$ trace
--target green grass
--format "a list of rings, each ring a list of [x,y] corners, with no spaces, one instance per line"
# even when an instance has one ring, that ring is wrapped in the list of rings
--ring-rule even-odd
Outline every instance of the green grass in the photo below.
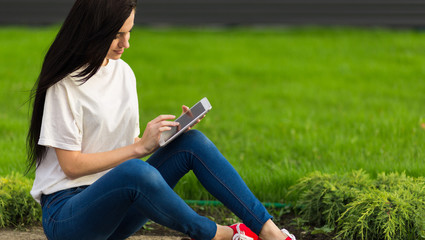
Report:
[[[131,37],[131,46],[122,57],[132,66],[138,80],[141,124],[142,128],[157,115],[166,113],[180,114],[182,104],[191,105],[204,96],[209,98],[214,108],[197,127],[213,140],[218,147],[239,172],[256,195],[263,201],[285,202],[286,190],[301,177],[315,170],[331,173],[342,173],[356,169],[363,169],[374,176],[381,172],[405,171],[408,176],[423,176],[425,171],[425,130],[421,124],[425,122],[425,32],[373,29],[368,30],[344,28],[210,29],[161,29],[135,28]],[[25,167],[25,138],[28,121],[28,92],[36,78],[45,52],[56,34],[57,28],[28,29],[24,28],[2,28],[0,32],[0,51],[2,55],[0,90],[0,175],[5,175],[11,171],[22,171]],[[193,175],[187,175],[176,188],[185,199],[204,199],[211,198],[200,187]]]

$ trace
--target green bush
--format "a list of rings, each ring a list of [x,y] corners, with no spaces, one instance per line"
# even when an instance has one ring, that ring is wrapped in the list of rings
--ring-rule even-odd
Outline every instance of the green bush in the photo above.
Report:
[[[32,184],[31,180],[20,174],[14,173],[6,177],[0,177],[0,227],[12,227],[19,228],[40,223],[41,219],[41,209],[38,203],[36,203],[30,194]]]
[[[338,237],[342,239],[372,239],[376,240],[419,239],[425,239],[425,179],[408,177],[403,173],[380,174],[373,180],[362,171],[357,171],[350,174],[346,174],[341,176],[328,174],[314,173],[300,180],[291,190],[291,194],[295,194],[297,199],[296,206],[300,209],[299,213],[302,219],[317,226],[324,226],[333,228]]]
[[[343,176],[339,176],[335,174],[324,174],[319,172],[315,172],[306,177],[302,178],[298,183],[290,188],[289,194],[295,195],[296,203],[296,209],[299,209],[299,213],[303,219],[316,226],[326,226],[332,228],[336,228],[336,222],[343,212],[347,209],[346,204],[350,203],[359,193],[363,189],[368,187],[371,183],[369,176],[362,171],[353,171],[352,173]]]
[[[347,205],[348,209],[342,215],[338,222],[342,227],[338,234],[344,239],[374,239],[378,240],[383,239],[387,240],[410,239],[425,239],[425,204],[423,198],[418,198],[408,190],[400,189],[390,192],[376,189],[372,189],[371,191],[360,194],[355,200]]]
[[[366,192],[362,192],[355,200],[347,205],[347,210],[343,213],[338,221],[341,226],[338,236],[340,236],[344,239],[382,239],[386,240],[409,239],[425,239],[425,183],[423,178],[416,178],[408,177],[404,174],[397,174],[393,173],[389,175],[380,174],[375,181],[375,187]]]

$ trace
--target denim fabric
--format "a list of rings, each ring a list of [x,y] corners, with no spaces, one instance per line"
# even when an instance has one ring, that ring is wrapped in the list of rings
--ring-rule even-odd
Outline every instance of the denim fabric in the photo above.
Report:
[[[251,192],[236,171],[217,149],[212,142],[199,131],[191,130],[181,136],[163,148],[158,149],[146,162],[138,159],[133,159],[120,164],[90,186],[84,186],[65,190],[42,196],[43,222],[44,230],[48,239],[59,239],[63,240],[72,239],[124,239],[130,236],[144,225],[148,219],[188,235],[196,240],[211,239],[215,236],[217,228],[216,224],[207,218],[199,215],[190,208],[172,189],[185,174],[192,170],[202,184],[206,189],[239,217],[257,234],[261,231],[262,226],[271,216]]]

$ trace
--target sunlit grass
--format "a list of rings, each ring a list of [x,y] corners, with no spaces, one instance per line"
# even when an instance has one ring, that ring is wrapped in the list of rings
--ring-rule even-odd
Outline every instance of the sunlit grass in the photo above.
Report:
[[[131,37],[131,48],[126,51],[123,58],[133,69],[138,80],[141,126],[162,113],[180,114],[182,104],[191,105],[206,95],[214,108],[197,128],[210,137],[246,181],[256,195],[263,201],[284,201],[286,191],[297,179],[314,170],[325,172],[345,172],[360,168],[371,174],[394,171],[404,172],[413,176],[422,176],[425,171],[424,159],[425,131],[421,124],[425,122],[425,34],[421,32],[374,29],[370,30],[352,29],[293,28],[271,29],[157,29],[135,28]],[[25,138],[28,122],[28,92],[37,77],[44,54],[56,34],[57,28],[29,29],[11,29],[5,28],[0,30],[0,48],[3,62],[0,66],[0,133],[0,174],[4,175],[12,171],[22,171],[25,167]],[[177,191],[187,199],[209,198],[196,181],[193,175],[188,175],[177,187]]]

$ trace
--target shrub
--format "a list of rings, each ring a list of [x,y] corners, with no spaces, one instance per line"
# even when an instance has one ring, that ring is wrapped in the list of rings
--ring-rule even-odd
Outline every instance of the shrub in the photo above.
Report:
[[[408,189],[415,192],[415,194],[424,194],[422,190],[421,186],[423,187],[425,183],[425,178],[421,177],[415,178],[407,176],[406,175],[405,173],[393,173],[385,174],[387,173],[382,173],[377,176],[377,178],[374,182],[375,188],[388,191],[392,191],[400,189]]]
[[[400,189],[390,192],[374,189],[368,192],[360,194],[354,201],[348,204],[348,209],[340,216],[339,223],[342,227],[337,235],[345,239],[374,239],[378,240],[417,239],[425,239],[425,205],[424,198],[418,198],[408,190]]]
[[[372,180],[362,171],[357,171],[341,176],[328,174],[314,173],[300,180],[291,190],[291,194],[297,194],[296,206],[301,209],[299,213],[302,218],[312,224],[320,226],[332,227],[337,234],[337,238],[346,239],[372,239],[376,240],[419,239],[425,239],[425,179],[408,177],[403,173],[379,174],[376,179]]]
[[[302,178],[297,184],[291,187],[290,194],[296,195],[295,199],[298,199],[295,204],[296,208],[300,209],[299,213],[302,218],[312,224],[317,226],[321,226],[325,225],[331,228],[335,228],[337,220],[341,215],[347,209],[346,205],[354,199],[358,195],[361,190],[370,186],[370,181],[369,176],[360,170],[361,171],[354,171],[350,174],[339,176],[335,174],[326,174],[315,172],[306,177]]]
[[[17,228],[25,226],[37,224],[41,221],[41,209],[38,203],[36,203],[30,194],[32,184],[31,180],[19,174],[14,173],[6,177],[0,177],[0,227],[15,227]]]
[[[425,239],[425,186],[423,178],[416,178],[408,177],[404,174],[399,174],[393,173],[389,175],[380,174],[375,181],[375,187],[366,192],[362,192],[355,200],[347,205],[347,210],[343,213],[338,221],[341,226],[338,236],[340,236],[344,239],[382,239],[386,240],[409,239]]]

